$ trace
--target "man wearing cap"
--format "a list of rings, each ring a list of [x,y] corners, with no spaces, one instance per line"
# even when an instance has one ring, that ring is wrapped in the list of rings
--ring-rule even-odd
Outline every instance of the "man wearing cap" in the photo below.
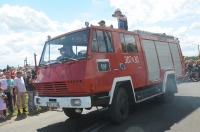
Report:
[[[106,27],[105,22],[104,20],[100,20],[102,21],[98,22],[99,26],[103,26]]]
[[[62,58],[66,57],[66,52],[64,48],[65,47],[62,47],[58,49],[60,52],[61,56],[58,57],[57,60],[64,59]]]
[[[56,59],[59,60],[67,58],[75,59],[77,56],[73,51],[72,46],[70,45],[65,45],[65,46],[58,49],[60,52],[61,56],[60,56]]]
[[[128,26],[127,17],[126,16],[122,14],[121,10],[118,8],[117,8],[112,16],[117,18],[118,20],[118,28],[128,30]]]

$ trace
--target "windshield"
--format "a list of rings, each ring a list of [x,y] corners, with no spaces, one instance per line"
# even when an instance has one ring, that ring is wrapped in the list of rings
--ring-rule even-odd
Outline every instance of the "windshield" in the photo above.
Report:
[[[88,43],[89,30],[85,30],[81,31],[63,36],[55,39],[46,43],[44,48],[42,56],[40,61],[40,65],[44,65],[48,64],[59,63],[69,61],[73,61],[86,58],[87,49]]]

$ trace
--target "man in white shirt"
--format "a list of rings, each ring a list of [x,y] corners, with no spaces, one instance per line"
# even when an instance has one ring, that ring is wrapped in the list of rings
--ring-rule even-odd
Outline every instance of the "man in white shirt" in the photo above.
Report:
[[[26,91],[25,84],[24,80],[22,76],[22,72],[18,71],[17,74],[17,78],[15,78],[14,83],[15,91],[17,95],[17,100],[18,114],[21,114],[20,109],[20,104],[22,104],[23,109],[23,113],[24,113],[26,112],[25,107],[25,95]]]

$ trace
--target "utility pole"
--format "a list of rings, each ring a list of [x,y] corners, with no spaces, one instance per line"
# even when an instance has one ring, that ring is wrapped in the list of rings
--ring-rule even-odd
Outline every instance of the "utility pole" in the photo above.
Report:
[[[25,57],[24,64],[24,68],[27,64],[27,57]]]
[[[191,44],[193,45],[197,45],[198,47],[198,57],[200,60],[200,51],[199,44]]]
[[[198,56],[200,60],[200,54],[199,43],[198,45],[198,51],[199,55]]]
[[[34,57],[35,65],[35,71],[37,68],[37,62],[36,57],[37,57],[36,53],[34,53]]]

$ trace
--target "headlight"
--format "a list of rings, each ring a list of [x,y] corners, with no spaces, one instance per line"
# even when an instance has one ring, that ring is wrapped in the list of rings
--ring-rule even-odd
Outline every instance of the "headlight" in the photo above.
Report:
[[[80,106],[81,104],[81,100],[79,99],[71,99],[71,105],[74,106]]]

